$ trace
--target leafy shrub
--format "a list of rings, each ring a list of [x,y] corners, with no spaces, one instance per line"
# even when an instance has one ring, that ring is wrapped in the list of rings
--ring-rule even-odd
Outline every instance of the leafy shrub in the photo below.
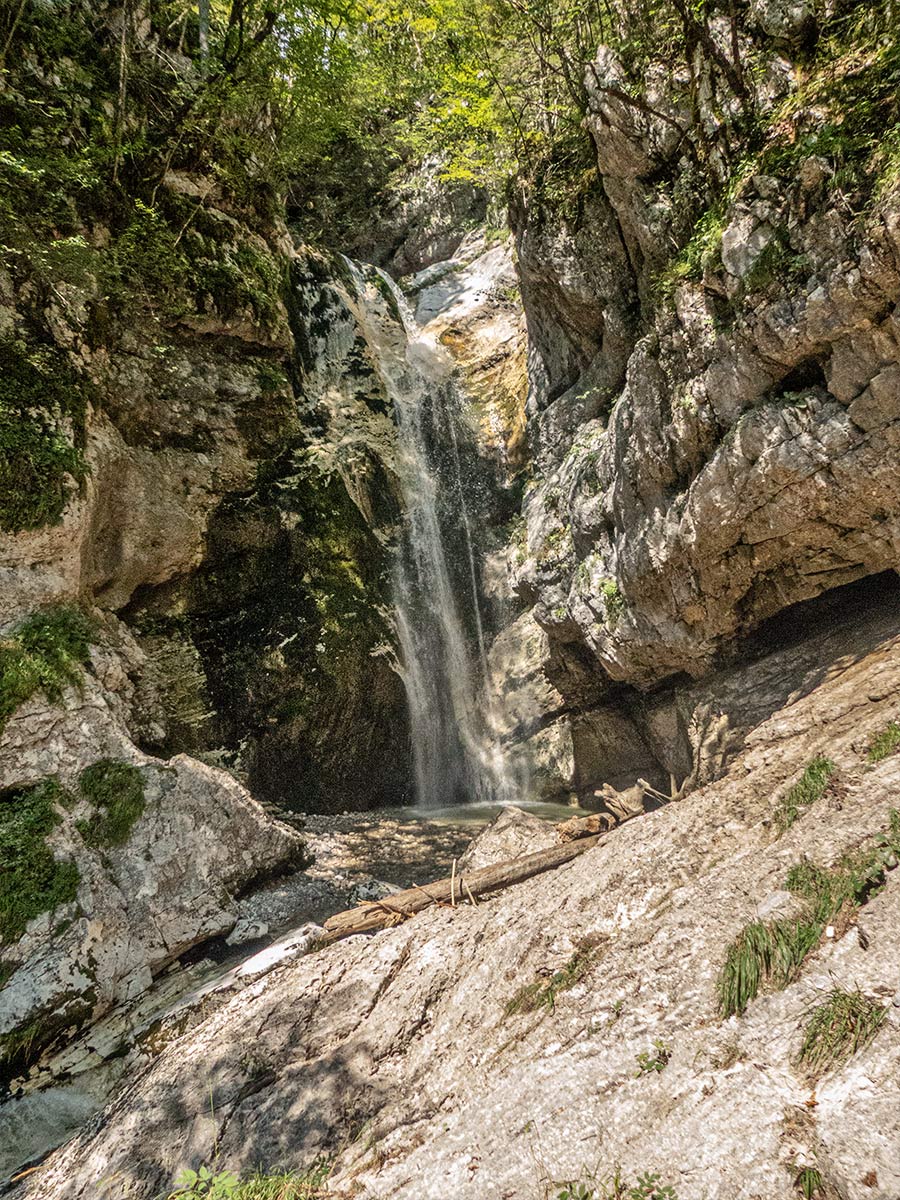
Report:
[[[81,677],[81,665],[87,661],[92,629],[90,621],[77,607],[65,605],[33,614],[22,623],[10,638],[0,642],[0,730],[17,707],[40,689],[50,703],[59,702],[65,686],[77,683]]]
[[[781,831],[785,831],[791,827],[801,814],[801,810],[810,806],[821,798],[827,788],[829,780],[836,769],[835,764],[826,758],[820,756],[811,761],[797,782],[788,791],[782,799],[775,813],[776,823]]]
[[[79,880],[78,868],[74,862],[57,860],[46,841],[47,835],[61,822],[57,806],[66,799],[59,785],[54,779],[48,779],[29,789],[10,791],[0,795],[0,861],[4,862],[0,876],[0,942],[11,942],[22,936],[29,922],[38,915],[74,900]]]
[[[145,807],[144,780],[138,768],[126,762],[104,759],[93,764],[84,770],[79,777],[79,785],[82,795],[94,804],[96,811],[88,818],[77,822],[77,827],[87,845],[96,848],[108,848],[125,844],[135,823],[143,813]]]
[[[849,993],[836,986],[828,995],[824,1002],[816,1007],[810,1016],[800,1054],[800,1061],[816,1073],[821,1073],[846,1060],[869,1043],[878,1031],[886,1017],[886,1010],[857,990]]]

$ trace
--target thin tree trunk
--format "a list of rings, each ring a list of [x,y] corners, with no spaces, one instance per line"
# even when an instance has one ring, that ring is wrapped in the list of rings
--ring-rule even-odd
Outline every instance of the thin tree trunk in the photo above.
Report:
[[[128,48],[130,21],[130,0],[127,0],[122,9],[122,22],[119,53],[119,74],[114,137],[114,158],[112,182],[117,184],[121,159],[126,117]]]
[[[199,32],[198,30],[201,71],[204,78],[208,72],[209,50],[210,4],[210,0],[198,0]]]

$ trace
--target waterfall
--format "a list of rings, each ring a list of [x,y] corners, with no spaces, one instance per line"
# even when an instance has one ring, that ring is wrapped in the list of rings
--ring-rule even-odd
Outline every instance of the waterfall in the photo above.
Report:
[[[472,517],[462,468],[458,428],[463,400],[452,377],[453,361],[440,345],[419,330],[401,292],[387,276],[371,267],[363,270],[348,260],[360,302],[359,321],[393,407],[398,439],[397,457],[405,520],[396,553],[392,583],[401,666],[409,707],[416,797],[419,806],[431,808],[470,802],[506,801],[514,798],[501,750],[492,734],[486,687],[487,659]]]

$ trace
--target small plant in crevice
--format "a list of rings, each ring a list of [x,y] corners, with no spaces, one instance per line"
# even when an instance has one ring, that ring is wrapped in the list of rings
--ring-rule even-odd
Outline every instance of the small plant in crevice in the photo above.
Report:
[[[637,1056],[638,1069],[637,1076],[662,1072],[669,1063],[671,1056],[671,1049],[660,1039],[656,1039],[653,1044],[653,1050],[641,1052]]]
[[[777,989],[787,986],[797,975],[805,959],[819,944],[828,925],[834,923],[841,932],[852,924],[856,911],[883,886],[887,867],[900,855],[900,812],[892,809],[888,828],[875,837],[870,845],[847,855],[833,868],[823,869],[806,858],[795,864],[786,876],[786,887],[805,902],[803,913],[796,917],[747,924],[729,947],[718,981],[718,1007],[721,1016],[740,1015],[765,984]]]
[[[821,1173],[813,1166],[803,1166],[795,1169],[793,1185],[804,1200],[824,1200],[825,1195]]]
[[[828,995],[824,1001],[813,1009],[809,1019],[798,1060],[815,1074],[819,1074],[841,1064],[870,1043],[886,1019],[886,1010],[857,989],[851,993],[836,986]]]
[[[597,961],[598,953],[595,945],[587,943],[578,948],[562,968],[547,977],[542,977],[520,988],[507,1003],[504,1009],[504,1017],[534,1012],[541,1008],[554,1011],[557,996],[562,992],[572,988],[585,977]]]
[[[140,770],[132,764],[104,758],[86,768],[79,777],[79,788],[83,796],[93,804],[94,810],[90,817],[77,821],[76,826],[87,845],[93,848],[109,848],[125,844],[135,823],[143,813],[145,805],[144,780]]]
[[[302,1172],[286,1172],[266,1173],[261,1170],[242,1180],[228,1170],[218,1171],[204,1164],[197,1170],[188,1169],[182,1172],[167,1200],[317,1200],[325,1195],[325,1185],[331,1169],[331,1161],[321,1158]]]
[[[776,824],[781,832],[788,830],[796,822],[803,810],[809,807],[822,797],[836,768],[835,764],[827,758],[820,756],[811,761],[799,779],[783,796],[775,812]]]
[[[591,1176],[584,1176],[580,1179],[564,1183],[561,1190],[557,1193],[556,1200],[678,1200],[674,1187],[663,1183],[660,1175],[653,1172],[645,1172],[639,1175],[634,1184],[629,1184],[624,1178],[620,1169],[616,1169],[612,1174],[601,1179]]]
[[[900,750],[900,723],[892,720],[886,727],[872,738],[867,748],[867,761],[871,764],[875,764]]]
[[[615,628],[625,608],[625,602],[616,580],[608,579],[601,584],[600,591],[603,600],[607,624],[610,629]]]

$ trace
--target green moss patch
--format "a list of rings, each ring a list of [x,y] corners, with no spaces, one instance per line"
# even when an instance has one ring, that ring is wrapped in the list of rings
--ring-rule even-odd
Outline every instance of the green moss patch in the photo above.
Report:
[[[8,791],[0,796],[0,860],[4,865],[0,878],[0,942],[11,942],[21,937],[30,921],[41,914],[75,899],[79,878],[78,868],[74,862],[57,860],[47,842],[47,835],[59,824],[61,817],[58,808],[63,798],[63,791],[55,780],[47,779],[31,789]]]
[[[128,839],[134,825],[145,810],[144,780],[138,768],[128,763],[104,758],[93,764],[82,772],[79,778],[79,787],[82,795],[94,805],[95,811],[90,817],[77,822],[77,827],[87,845],[98,850],[123,845]]]
[[[60,606],[33,614],[25,620],[9,638],[0,641],[0,730],[11,714],[37,691],[42,691],[50,703],[59,702],[65,686],[80,682],[82,665],[88,658],[92,628],[90,620],[75,606]]]
[[[86,385],[59,351],[8,337],[0,340],[0,529],[14,533],[58,523],[73,490],[88,474],[83,452]]]

